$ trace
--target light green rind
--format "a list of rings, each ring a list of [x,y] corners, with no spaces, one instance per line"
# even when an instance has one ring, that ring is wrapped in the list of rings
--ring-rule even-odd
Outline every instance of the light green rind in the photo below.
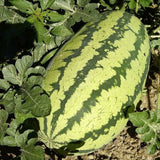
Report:
[[[44,88],[50,95],[52,107],[51,114],[45,118],[40,118],[40,129],[39,136],[42,141],[50,148],[60,149],[61,154],[69,154],[78,155],[87,154],[100,148],[109,142],[121,132],[125,126],[128,120],[124,112],[132,105],[137,103],[139,99],[144,86],[148,71],[150,59],[150,49],[148,36],[144,26],[135,16],[121,11],[115,11],[108,14],[106,14],[102,20],[94,24],[87,24],[67,43],[62,47],[51,63],[46,75]]]

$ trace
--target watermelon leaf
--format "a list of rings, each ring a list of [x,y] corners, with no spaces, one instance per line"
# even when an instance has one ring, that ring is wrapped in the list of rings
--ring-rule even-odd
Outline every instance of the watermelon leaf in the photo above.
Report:
[[[138,10],[137,6],[138,8],[141,4],[143,7],[149,7],[149,6],[152,1],[153,0],[138,0],[140,1],[132,0],[126,0],[130,2],[129,3],[128,5],[130,9],[132,9],[136,8],[136,10]]]
[[[100,0],[100,4],[110,10],[112,10],[112,8],[104,1],[106,0]]]
[[[144,7],[148,7],[152,1],[153,0],[140,0],[140,4]]]
[[[9,128],[7,128],[6,132],[7,134],[8,135],[4,137],[1,142],[1,145],[13,146],[17,146],[16,142],[15,137],[17,130],[17,129],[19,126],[21,122],[17,119],[16,119],[12,121],[11,122],[9,126]]]
[[[3,72],[4,79],[13,84],[17,85],[21,85],[22,81],[21,81],[20,77],[18,77],[16,69],[14,65],[13,64],[9,64],[11,65],[5,66],[2,70],[2,74]]]
[[[33,145],[30,141],[30,143],[21,148],[22,153],[21,158],[21,160],[28,160],[32,159],[37,160],[44,160],[44,149],[40,146],[37,145],[36,147],[34,143]]]
[[[136,129],[136,132],[139,134],[144,134],[144,133],[149,131],[149,128],[147,124],[144,124],[143,126]]]
[[[26,143],[28,138],[29,134],[33,132],[33,130],[29,129],[25,131],[21,134],[18,132],[16,132],[15,137],[15,141],[18,147],[22,147],[25,146]]]
[[[116,3],[116,0],[109,0],[109,2],[112,6],[113,5]]]
[[[5,108],[9,113],[13,113],[15,109],[15,107],[17,111],[21,113],[27,113],[31,112],[34,116],[45,116],[49,114],[51,106],[50,105],[50,100],[48,96],[44,91],[42,88],[43,76],[45,74],[45,70],[44,68],[40,66],[32,67],[33,63],[33,58],[30,56],[24,56],[20,59],[17,59],[15,63],[15,67],[13,64],[5,66],[2,70],[4,81],[2,78],[1,80],[5,85],[5,89],[7,89],[10,87],[8,82],[12,83],[12,84],[17,86],[18,85],[20,87],[13,87],[14,89],[11,88],[8,92],[5,93],[0,102]]]
[[[11,136],[5,136],[2,140],[0,144],[3,145],[14,147],[16,147],[17,143],[16,145],[15,138]]]
[[[156,151],[156,145],[152,145],[152,144],[147,147],[147,152],[150,154],[154,154]]]
[[[157,148],[160,148],[159,134],[160,130],[160,123],[159,119],[160,115],[160,109],[158,109],[157,112],[156,112],[152,110],[148,112],[146,111],[141,112],[129,113],[129,118],[131,122],[132,122],[134,126],[138,127],[137,129],[136,127],[136,132],[141,135],[141,140],[148,143],[149,145],[147,149],[148,153],[150,154],[154,154]]]
[[[98,5],[94,3],[90,3],[86,5],[84,6],[86,7],[77,9],[77,11],[73,16],[73,17],[75,20],[77,22],[81,20],[85,22],[96,21],[101,17],[101,16],[97,10],[95,9],[98,8]]]
[[[61,21],[65,19],[65,16],[61,14],[58,13],[58,12],[47,10],[48,11],[44,11],[42,14],[48,22],[48,23],[57,22]]]
[[[91,1],[89,0],[77,0],[77,2],[78,6],[82,7],[86,7],[84,6],[86,5]]]
[[[136,3],[135,0],[130,0],[129,4],[128,4],[130,9],[134,9],[136,7]]]
[[[0,89],[7,90],[10,86],[10,84],[4,79],[0,79]]]
[[[55,0],[55,1],[52,6],[52,8],[56,10],[60,9],[64,9],[65,11],[69,11],[73,12],[74,11],[73,7],[74,9],[74,0]]]
[[[34,12],[34,8],[32,3],[26,0],[9,0],[9,2],[22,12],[25,13],[29,14],[33,14]]]
[[[4,110],[0,110],[0,142],[1,142],[4,136],[7,129],[8,125],[6,122],[8,118],[8,112]]]
[[[160,39],[155,39],[157,40],[152,40],[151,43],[152,48],[156,48],[157,47],[160,51]]]
[[[39,86],[33,86],[34,84],[38,84],[37,85],[42,83],[42,78],[37,76],[31,76],[28,80],[24,87],[22,88],[21,89],[21,106],[20,104],[17,108],[18,111],[24,113],[28,113],[30,111],[35,116],[45,116],[49,114],[51,106],[48,104],[50,104],[50,100],[46,94],[44,93],[43,89]]]
[[[40,3],[42,10],[46,10],[46,9],[51,7],[51,6],[54,2],[56,0],[40,0]]]
[[[42,22],[40,22],[37,18],[34,23],[34,27],[35,27],[37,33],[37,37],[38,43],[42,43],[44,40],[46,36],[48,31],[47,30]]]
[[[141,137],[142,141],[146,142],[150,142],[153,137],[155,136],[155,132],[154,131],[150,129],[149,132],[147,132],[143,134],[142,135]]]
[[[14,90],[9,90],[9,91],[5,93],[2,97],[0,101],[0,105],[1,103],[4,107],[5,106],[6,111],[9,113],[13,113],[15,108],[14,96],[16,91]]]
[[[74,33],[65,26],[63,25],[60,26],[57,26],[53,29],[51,33],[54,35],[59,36],[65,36],[63,37],[67,36],[66,37],[71,35]]]
[[[0,5],[0,22],[5,21],[9,23],[13,23],[11,24],[18,23],[26,21],[24,20],[26,19],[19,14],[13,10],[12,10],[7,7],[3,5]]]
[[[46,43],[37,44],[32,52],[32,54],[34,58],[34,62],[36,62],[41,61],[42,65],[44,62],[45,64],[45,59],[43,62],[42,64],[41,57],[42,59],[42,56],[44,60],[45,56],[45,55],[50,54],[50,51],[51,53],[53,49],[53,52],[55,47],[56,49],[56,45],[54,41],[51,41],[49,45],[44,44]]]
[[[11,122],[9,127],[6,132],[8,135],[4,137],[3,138],[0,142],[1,145],[5,145],[13,147],[20,147],[21,149],[21,159],[35,159],[39,160],[44,159],[44,151],[41,146],[36,146],[36,144],[38,141],[37,135],[35,133],[33,129],[28,129],[20,133],[18,127],[19,129],[20,124],[24,122],[20,120],[19,117]],[[2,133],[1,131],[0,134]]]
[[[148,114],[145,110],[144,112],[140,112],[132,113],[129,114],[129,117],[134,126],[140,127],[144,125],[145,124],[145,120],[148,118]]]
[[[18,76],[20,77],[21,81],[23,81],[23,78],[28,68],[32,66],[33,62],[33,58],[30,56],[23,56],[22,58],[17,60],[15,64],[16,68],[18,72]]]
[[[32,67],[28,68],[26,72],[25,73],[26,78],[27,77],[31,75],[32,74],[34,74],[39,75],[43,77],[43,76],[46,72],[45,68],[41,66],[35,66],[37,67]]]
[[[12,121],[11,122],[8,129],[7,129],[6,133],[10,136],[14,137],[16,134],[17,130],[19,126],[23,121],[20,121],[20,118],[16,118],[18,119],[15,119]]]

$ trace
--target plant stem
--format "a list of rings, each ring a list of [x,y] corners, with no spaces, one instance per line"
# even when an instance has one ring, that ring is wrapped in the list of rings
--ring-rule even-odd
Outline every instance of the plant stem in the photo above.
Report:
[[[139,0],[137,0],[136,5],[136,14],[138,11]]]

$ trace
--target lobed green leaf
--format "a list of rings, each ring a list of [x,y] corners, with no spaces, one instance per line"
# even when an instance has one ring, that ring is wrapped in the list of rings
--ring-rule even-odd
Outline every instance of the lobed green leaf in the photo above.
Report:
[[[17,145],[15,141],[15,138],[11,136],[5,136],[1,142],[1,145],[11,146],[12,147],[16,147]]]
[[[84,7],[91,1],[89,0],[77,0],[77,2],[78,6],[83,7]]]
[[[50,23],[54,22],[58,22],[64,20],[65,18],[65,16],[58,13],[58,12],[48,10],[42,13],[42,14],[46,20]]]
[[[40,59],[44,56],[48,49],[47,50],[47,45],[44,43],[39,43],[41,44],[38,43],[35,47],[35,48],[32,52],[32,54],[34,58],[34,62],[36,62],[40,61]]]
[[[130,113],[129,116],[130,119],[133,124],[133,125],[137,126],[136,131],[139,134],[141,134],[141,137],[142,141],[147,142],[149,145],[147,149],[148,153],[151,154],[155,153],[156,149],[159,148],[160,148],[160,143],[159,139],[160,135],[160,125],[159,120],[160,115],[160,111],[158,108],[157,112],[155,112],[152,110],[147,113],[146,111],[134,113]]]
[[[9,0],[9,2],[13,5],[19,10],[24,13],[31,14],[35,13],[34,12],[34,8],[32,3],[26,0]]]
[[[15,90],[9,90],[8,92],[4,94],[3,98],[0,100],[0,104],[4,105],[5,108],[8,113],[13,113],[14,112],[15,104],[14,100]]]
[[[10,85],[5,79],[0,79],[0,89],[5,90],[5,91],[9,89]]]
[[[109,0],[109,3],[113,5],[115,4],[117,0]]]
[[[143,126],[145,122],[145,121],[148,117],[148,113],[145,111],[141,112],[131,113],[129,113],[129,118],[133,124],[134,126],[139,127]]]
[[[56,26],[51,32],[52,34],[56,36],[60,36],[67,37],[72,35],[73,33],[70,29],[63,25],[59,25],[61,26]]]
[[[33,86],[35,87],[29,88],[36,82],[37,83],[42,83],[42,79],[41,81],[39,77],[38,79],[36,75],[35,78],[32,75],[33,79],[32,84],[29,83],[31,85],[26,85],[26,87],[22,89],[22,97],[23,101],[21,105],[17,110],[23,113],[28,113],[30,110],[33,115],[38,117],[43,116],[49,115],[51,107],[50,105],[50,101],[49,97],[45,94],[42,88],[38,86]]]
[[[81,20],[85,22],[90,22],[97,21],[101,16],[101,14],[95,9],[99,7],[98,6],[96,3],[87,3],[89,4],[85,5],[85,7],[79,8],[78,7],[75,13],[74,11],[74,14],[72,16],[75,21],[78,22]]]
[[[20,59],[16,60],[16,61],[15,65],[18,72],[18,77],[20,77],[21,81],[22,83],[26,72],[28,68],[32,66],[33,62],[33,58],[30,56],[24,56]]]
[[[152,138],[155,137],[155,132],[151,129],[150,128],[149,132],[146,133],[141,136],[142,141],[147,142],[151,141]]]
[[[64,9],[65,11],[69,11],[74,12],[74,0],[55,0],[55,1],[52,6],[52,8],[56,10],[60,9]]]
[[[33,145],[26,145],[20,150],[22,151],[21,160],[33,160],[31,159],[38,160],[44,160],[44,149],[42,147]]]
[[[41,86],[43,82],[43,77],[39,75],[33,75],[29,77],[27,81],[24,85],[24,88],[28,90],[32,89],[34,86]]]
[[[147,124],[144,124],[143,126],[136,129],[136,132],[139,134],[143,134],[149,131],[150,128],[149,127]]]
[[[40,0],[40,3],[42,10],[45,10],[51,7],[51,6],[54,2],[56,0]]]
[[[25,73],[26,78],[27,77],[31,75],[35,75],[39,76],[37,75],[43,76],[44,75],[46,71],[44,67],[40,66],[36,66],[35,68],[32,67],[28,68],[26,72]],[[39,78],[38,76],[37,78]],[[40,78],[42,78],[41,76]],[[37,84],[37,83],[36,82],[36,84]]]
[[[151,0],[139,0],[141,5],[144,7],[149,7],[150,3],[153,1]]]
[[[34,26],[36,30],[37,34],[37,37],[38,43],[42,43],[46,37],[48,32],[43,23],[41,22],[37,19],[36,20],[34,23]]]
[[[135,0],[130,0],[129,4],[128,4],[130,9],[132,9],[136,8],[136,4]]]
[[[2,71],[4,79],[13,84],[17,85],[21,85],[22,81],[21,81],[20,77],[18,77],[16,69],[14,65],[13,64],[9,64],[11,65],[8,65],[3,68],[2,67]]]
[[[6,122],[8,118],[8,112],[4,110],[0,110],[0,143],[4,137],[5,134],[8,127],[8,124]]]
[[[0,22],[5,21],[8,23],[14,24],[15,23],[23,23],[25,20],[26,19],[19,14],[13,10],[8,8],[9,7],[7,7],[3,5],[1,6],[0,7]]]
[[[154,145],[150,144],[147,148],[147,152],[150,154],[154,154],[156,151],[156,145]]]
[[[153,48],[157,47],[160,51],[160,39],[155,39],[157,40],[152,40],[151,43],[152,48]]]
[[[15,141],[18,147],[22,147],[25,146],[28,140],[28,138],[29,134],[33,132],[33,130],[29,129],[25,131],[24,131],[21,135],[18,131],[15,136]]]

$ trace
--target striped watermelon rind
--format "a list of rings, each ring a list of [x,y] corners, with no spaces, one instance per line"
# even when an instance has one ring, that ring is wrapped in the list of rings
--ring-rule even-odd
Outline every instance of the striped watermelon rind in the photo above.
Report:
[[[136,105],[141,96],[141,92],[144,86],[149,69],[150,57],[150,52],[149,39],[145,28],[138,18],[124,11],[114,11],[103,15],[103,18],[98,22],[86,24],[73,38],[62,47],[56,56],[52,61],[49,66],[45,79],[44,89],[50,94],[52,108],[50,116],[39,118],[40,129],[39,134],[40,139],[50,148],[54,148],[62,154],[75,155],[81,155],[90,153],[102,147],[118,135],[124,128],[128,120],[126,117],[124,112],[129,106]]]

